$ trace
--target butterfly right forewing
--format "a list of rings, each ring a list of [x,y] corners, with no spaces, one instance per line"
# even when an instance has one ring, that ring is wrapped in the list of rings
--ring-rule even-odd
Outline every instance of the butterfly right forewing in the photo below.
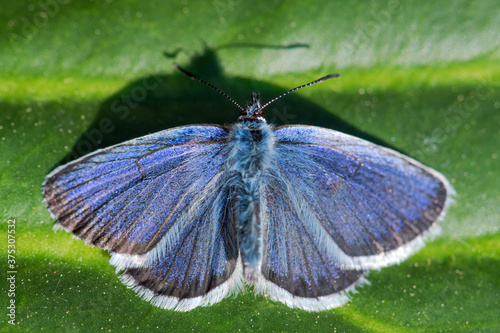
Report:
[[[344,266],[359,269],[379,268],[402,261],[423,246],[425,237],[437,230],[436,221],[442,218],[450,201],[453,190],[444,176],[410,158],[391,150],[345,134],[317,127],[296,125],[280,127],[276,131],[277,140],[276,149],[278,155],[276,169],[285,178],[291,192],[300,197],[306,208],[313,214],[306,227],[318,237],[318,243],[329,250],[332,255]]]

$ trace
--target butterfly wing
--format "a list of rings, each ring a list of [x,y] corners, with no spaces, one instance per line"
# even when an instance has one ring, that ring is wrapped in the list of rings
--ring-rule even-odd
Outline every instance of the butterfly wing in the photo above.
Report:
[[[265,207],[266,218],[263,218],[263,258],[261,266],[261,273],[256,283],[256,291],[265,295],[274,300],[279,301],[291,307],[296,307],[310,311],[318,311],[330,309],[345,304],[349,299],[347,293],[354,290],[355,282],[359,285],[366,282],[363,271],[342,267],[318,241],[315,231],[310,228],[311,220],[302,199],[294,192],[290,192],[290,187],[286,179],[281,177],[279,173],[273,173],[265,186],[262,206]]]
[[[344,267],[360,270],[378,268],[402,261],[424,245],[424,239],[438,230],[435,222],[443,217],[450,200],[453,190],[444,176],[412,159],[394,151],[336,131],[310,126],[284,126],[275,130],[277,138],[275,168],[284,185],[296,198],[297,206],[306,222],[305,228],[322,248],[327,250],[334,259]]]
[[[121,278],[125,284],[135,289],[142,297],[159,307],[181,311],[187,311],[199,306],[206,306],[218,302],[230,293],[236,292],[242,288],[242,272],[241,265],[238,256],[235,221],[230,218],[230,208],[227,204],[228,196],[228,191],[226,187],[220,186],[213,193],[203,198],[198,198],[193,201],[199,212],[178,235],[168,248],[164,256],[147,267],[133,267],[127,268]]]
[[[44,185],[45,199],[50,211],[58,221],[57,227],[70,231],[77,237],[113,253],[111,262],[120,268],[149,265],[163,256],[167,249],[193,220],[200,219],[205,212],[197,206],[202,198],[210,197],[216,190],[223,174],[223,165],[228,153],[227,128],[208,125],[196,125],[171,129],[136,139],[95,152],[56,169],[47,176]]]

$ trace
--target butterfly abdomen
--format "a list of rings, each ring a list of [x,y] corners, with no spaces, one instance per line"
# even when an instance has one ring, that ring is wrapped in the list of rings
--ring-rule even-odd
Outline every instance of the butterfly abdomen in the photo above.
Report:
[[[261,191],[274,151],[275,136],[271,127],[264,122],[255,122],[249,123],[243,122],[234,126],[231,132],[233,147],[228,160],[228,170],[231,177],[230,186],[236,195],[233,204],[233,214],[238,230],[238,244],[246,278],[250,280],[254,280],[262,262],[261,216],[263,216],[261,202]]]

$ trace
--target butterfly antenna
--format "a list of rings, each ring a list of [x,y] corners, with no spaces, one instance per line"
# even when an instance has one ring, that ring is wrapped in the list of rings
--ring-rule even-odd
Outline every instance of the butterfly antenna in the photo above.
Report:
[[[290,93],[302,88],[310,86],[315,84],[320,83],[332,78],[336,78],[340,76],[339,74],[331,74],[306,84],[299,86],[288,91],[282,94],[271,100],[265,104],[259,109],[262,110],[269,105],[281,98],[289,94]]]
[[[227,94],[218,88],[211,84],[203,80],[176,64],[174,64],[174,67],[192,79],[205,85],[213,89],[222,95],[227,99],[237,106],[240,110],[245,111],[245,109],[241,107],[238,103]]]

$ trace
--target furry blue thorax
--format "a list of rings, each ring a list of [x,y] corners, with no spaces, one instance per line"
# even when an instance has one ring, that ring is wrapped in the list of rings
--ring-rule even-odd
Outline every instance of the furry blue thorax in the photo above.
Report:
[[[262,188],[266,183],[265,179],[268,175],[268,169],[271,164],[276,138],[271,127],[266,123],[264,118],[256,115],[257,108],[252,108],[252,106],[258,107],[258,102],[249,107],[249,112],[247,118],[241,119],[239,123],[235,124],[230,132],[232,147],[228,160],[228,169],[231,179],[229,183],[235,195],[235,202],[233,215],[238,229],[238,240],[244,273],[248,280],[255,280],[256,274],[260,269],[262,260],[262,250],[261,227],[262,214],[261,209]]]

